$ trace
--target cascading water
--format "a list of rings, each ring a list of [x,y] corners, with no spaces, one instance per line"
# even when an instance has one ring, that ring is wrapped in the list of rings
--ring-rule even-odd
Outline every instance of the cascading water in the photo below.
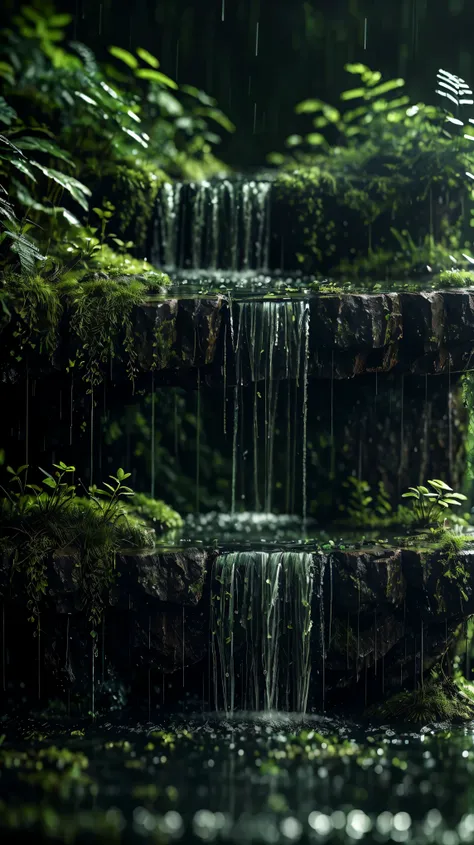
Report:
[[[271,512],[274,486],[274,450],[277,408],[280,397],[280,382],[288,381],[288,391],[282,391],[282,399],[287,402],[287,443],[295,442],[301,432],[301,453],[302,513],[306,516],[307,387],[309,352],[309,306],[307,302],[290,300],[251,301],[238,303],[238,326],[235,350],[236,386],[234,390],[234,430],[233,435],[232,510],[236,509],[236,492],[238,484],[239,410],[240,389],[248,382],[253,383],[251,433],[245,441],[253,444],[253,479],[254,509],[259,512],[262,502],[265,512]],[[287,477],[289,488],[293,487],[292,502],[297,478],[296,455],[290,448],[287,452]],[[296,412],[301,402],[301,413]],[[257,388],[262,381],[262,390]]]
[[[311,641],[322,658],[320,673],[324,690],[325,637],[323,601],[324,565],[315,576],[313,555],[305,552],[243,551],[219,554],[213,566],[210,622],[214,703],[217,708],[231,713],[234,709],[307,711],[311,672]],[[280,475],[284,471],[284,505],[288,513],[297,511],[306,516],[306,459],[310,305],[305,299],[251,299],[232,303],[229,296],[229,349],[226,324],[223,363],[224,385],[224,432],[231,435],[232,453],[231,511],[252,507],[264,519],[271,518],[275,489],[283,487]],[[203,270],[229,272],[247,277],[253,271],[266,271],[269,265],[271,182],[241,179],[164,186],[158,197],[153,262],[171,271],[192,270],[201,278]],[[277,420],[281,408],[284,414],[287,443],[284,461],[276,451]],[[311,636],[313,588],[319,607],[315,638]],[[228,385],[228,353],[233,352],[235,380]],[[230,396],[234,402],[232,414],[226,411]],[[195,487],[199,490],[199,468]]]
[[[283,709],[305,713],[307,707],[311,672],[311,639],[314,572],[313,555],[301,552],[236,552],[218,555],[213,567],[212,580],[214,587],[211,597],[211,633],[214,700],[216,708],[232,712],[238,703],[243,709],[264,710]],[[236,666],[240,667],[240,677],[237,676]]]
[[[156,266],[163,266],[168,270],[191,269],[261,271],[268,269],[269,259],[270,211],[271,183],[267,181],[251,180],[217,180],[212,182],[164,184],[158,196],[152,260]]]

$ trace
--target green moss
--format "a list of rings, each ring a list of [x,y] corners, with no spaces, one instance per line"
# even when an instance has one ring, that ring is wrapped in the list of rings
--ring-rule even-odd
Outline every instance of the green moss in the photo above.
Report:
[[[176,338],[176,325],[174,319],[165,319],[160,323],[155,326],[153,344],[153,367],[160,369],[168,367],[175,356],[173,348]]]
[[[137,516],[158,531],[165,531],[181,527],[183,523],[181,516],[174,510],[162,501],[153,499],[141,493],[135,493],[133,497],[127,505],[127,511]]]
[[[474,285],[474,272],[469,270],[448,270],[440,273],[439,276],[439,281],[443,286],[464,287],[470,287]]]
[[[402,691],[381,704],[371,708],[367,711],[368,715],[394,722],[409,722],[419,724],[444,721],[464,721],[471,720],[474,715],[474,700],[470,700],[460,689],[455,682],[448,679],[442,681],[438,678],[432,678],[414,691]]]
[[[146,301],[150,293],[158,292],[169,283],[168,275],[157,272],[132,276],[115,271],[107,274],[101,272],[84,274],[79,279],[70,273],[57,278],[53,277],[27,276],[7,273],[0,284],[0,304],[4,305],[0,326],[0,332],[8,330],[9,355],[19,362],[30,349],[43,351],[52,356],[57,347],[59,326],[62,319],[67,318],[72,339],[77,349],[77,358],[69,364],[80,369],[85,380],[92,386],[97,385],[103,378],[102,367],[115,356],[125,353],[128,373],[132,381],[136,373],[136,352],[132,316],[135,308]]]
[[[0,501],[0,549],[11,560],[11,578],[19,577],[26,596],[31,622],[38,620],[48,587],[48,573],[54,555],[63,555],[75,561],[77,572],[72,576],[77,580],[82,604],[93,626],[97,625],[101,618],[105,598],[116,578],[116,555],[120,550],[152,548],[154,544],[154,533],[123,502],[131,495],[121,482],[128,477],[120,469],[116,477],[110,477],[114,485],[100,489],[92,487],[88,498],[81,498],[75,495],[75,486],[68,481],[75,468],[62,466],[54,475],[46,474],[42,487],[27,481],[28,468],[24,467],[16,473],[11,471],[12,481],[11,487]]]
[[[467,591],[470,579],[470,574],[459,554],[473,542],[472,538],[467,537],[447,531],[442,531],[440,539],[435,548],[441,558],[442,574],[438,580],[436,586],[435,597],[437,601],[439,613],[445,611],[444,590],[444,581],[453,583],[458,587],[461,603],[468,600]]]

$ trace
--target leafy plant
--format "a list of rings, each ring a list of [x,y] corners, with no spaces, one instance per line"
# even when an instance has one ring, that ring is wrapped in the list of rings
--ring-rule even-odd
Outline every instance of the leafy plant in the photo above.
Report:
[[[116,355],[126,356],[126,366],[132,381],[136,372],[136,341],[132,321],[133,309],[144,302],[151,292],[160,290],[170,282],[165,274],[153,272],[131,278],[124,274],[110,271],[107,275],[100,273],[83,274],[79,279],[72,274],[65,274],[59,278],[35,275],[31,276],[6,273],[0,284],[0,292],[3,313],[0,317],[0,326],[4,331],[0,338],[6,345],[4,354],[20,363],[30,350],[52,355],[57,348],[59,323],[67,314],[72,344],[76,349],[73,365],[82,372],[85,380],[92,387],[102,380],[104,366]]]
[[[344,484],[345,488],[349,490],[349,500],[347,506],[342,507],[343,511],[356,526],[381,526],[393,520],[394,516],[388,494],[383,482],[379,482],[374,497],[370,486],[367,482],[351,475]]]
[[[10,254],[3,251],[3,261],[14,267],[15,254],[23,271],[30,272],[57,254],[63,259],[61,245],[69,240],[69,259],[83,257],[73,245],[80,227],[89,226],[90,203],[101,220],[99,244],[105,246],[104,224],[111,216],[110,194],[114,197],[116,225],[115,245],[125,254],[137,237],[143,244],[159,186],[169,176],[204,177],[225,169],[212,153],[220,139],[214,128],[233,131],[233,125],[207,94],[190,86],[180,86],[159,70],[159,60],[141,47],[133,54],[116,46],[110,49],[112,62],[101,66],[90,49],[80,43],[67,41],[67,29],[72,19],[68,14],[57,14],[53,4],[37,0],[13,17],[11,27],[2,31],[0,41],[0,68],[4,97],[0,98],[0,122],[5,127],[0,138],[0,246],[9,247]]]
[[[38,621],[42,602],[48,586],[48,568],[54,552],[63,552],[75,558],[81,587],[82,600],[94,627],[100,621],[105,596],[115,577],[115,560],[117,552],[124,548],[150,548],[153,544],[152,531],[124,505],[135,494],[125,483],[130,475],[120,468],[102,487],[92,486],[83,498],[77,496],[73,480],[75,468],[59,462],[52,473],[40,469],[43,478],[40,484],[30,483],[29,476],[30,469],[26,464],[15,471],[8,466],[9,484],[7,488],[2,488],[4,495],[0,500],[0,548],[12,561],[12,577],[16,572],[23,580],[32,621]]]
[[[293,206],[293,216],[299,229],[293,233],[296,254],[303,270],[327,272],[353,277],[401,278],[418,274],[428,275],[440,269],[465,267],[470,257],[470,237],[465,209],[470,209],[471,195],[465,177],[474,169],[474,149],[469,136],[468,121],[462,119],[467,101],[459,92],[468,90],[468,85],[453,75],[440,70],[442,85],[436,93],[455,90],[456,118],[441,107],[411,102],[402,79],[383,80],[380,73],[360,63],[346,65],[346,70],[355,80],[355,85],[342,93],[337,108],[315,98],[302,101],[295,110],[310,131],[292,134],[287,140],[287,154],[272,154],[269,160],[280,168],[277,178],[277,191],[283,201]],[[342,216],[345,228],[335,226],[334,220]]]
[[[421,485],[416,487],[410,487],[408,492],[402,494],[402,498],[411,500],[414,522],[421,527],[439,523],[445,519],[450,508],[461,506],[462,502],[468,500],[464,494],[456,493],[444,482],[438,479],[434,479],[427,482],[431,489]]]

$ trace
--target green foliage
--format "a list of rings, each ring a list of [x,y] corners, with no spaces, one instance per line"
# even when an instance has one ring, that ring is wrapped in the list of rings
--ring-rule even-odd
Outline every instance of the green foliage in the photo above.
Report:
[[[470,287],[474,285],[474,272],[469,270],[448,270],[440,273],[439,280],[443,286]]]
[[[474,169],[474,148],[466,133],[467,123],[456,118],[460,127],[443,108],[410,101],[401,79],[383,81],[380,74],[359,63],[345,67],[357,84],[341,94],[341,107],[336,108],[317,99],[309,99],[298,105],[295,110],[311,131],[292,134],[287,140],[288,154],[272,154],[270,161],[280,167],[277,182],[278,192],[293,208],[301,235],[296,246],[297,256],[303,270],[336,273],[349,278],[372,277],[397,279],[466,264],[470,251],[469,216],[474,210],[465,175]],[[335,227],[334,219],[344,220],[344,227]]]
[[[136,236],[142,245],[160,184],[169,177],[202,178],[226,169],[212,152],[221,139],[214,129],[235,130],[233,125],[210,97],[191,86],[181,86],[158,70],[159,60],[141,47],[133,54],[118,47],[110,47],[111,62],[101,66],[90,49],[81,43],[67,41],[67,30],[72,20],[71,15],[55,13],[54,4],[36,0],[12,19],[11,27],[0,32],[0,73],[3,96],[0,100],[0,124],[4,124],[0,142],[0,261],[30,274],[47,260],[62,258],[61,245],[68,240],[69,259],[83,259],[83,252],[72,245],[90,225],[91,205],[104,210],[108,195],[115,197],[114,225],[120,253],[130,251]],[[104,246],[104,232],[101,226],[99,245]],[[96,250],[95,261],[101,257]]]
[[[78,275],[68,273],[57,278],[53,274],[48,277],[19,275],[8,272],[0,283],[0,304],[4,307],[0,318],[0,328],[9,328],[8,343],[10,356],[19,363],[31,351],[43,352],[52,355],[57,348],[60,320],[67,315],[71,338],[76,347],[76,358],[68,365],[81,371],[83,377],[92,387],[102,380],[103,366],[116,355],[125,355],[129,376],[133,380],[136,370],[135,336],[132,321],[133,309],[145,301],[149,294],[160,290],[170,282],[165,274],[154,272],[132,277],[119,272],[111,275],[93,273]]]
[[[379,481],[375,495],[372,495],[371,487],[367,482],[351,475],[343,485],[349,492],[349,498],[347,506],[340,509],[352,524],[359,526],[375,527],[387,525],[394,521],[394,516],[388,494],[383,483]]]
[[[455,507],[460,507],[462,502],[468,500],[464,494],[456,493],[444,482],[437,479],[427,481],[431,489],[421,485],[416,487],[410,487],[408,492],[402,494],[402,498],[411,500],[413,519],[414,524],[420,527],[424,527],[434,524],[439,524],[445,519],[450,508]]]
[[[393,722],[409,722],[421,725],[433,722],[452,721],[464,721],[472,719],[474,714],[474,700],[470,700],[453,681],[446,679],[442,682],[437,678],[433,677],[413,691],[402,691],[381,704],[369,710],[369,715]]]
[[[198,421],[196,410],[196,398],[192,391],[176,388],[160,390],[159,400],[155,401],[155,423],[154,456],[151,452],[152,430],[152,397],[149,391],[141,401],[124,407],[122,413],[108,419],[103,419],[102,437],[108,451],[118,461],[128,448],[132,450],[135,468],[143,489],[151,489],[150,468],[154,459],[157,475],[157,487],[161,496],[183,515],[196,512],[196,452]],[[230,499],[231,461],[220,444],[218,433],[221,429],[214,414],[214,420],[202,418],[200,432],[200,483],[199,496],[202,512],[227,510]],[[140,515],[148,522],[149,518],[145,509]],[[161,522],[158,512],[155,517]]]
[[[143,520],[157,531],[165,531],[180,528],[183,523],[181,516],[164,502],[160,500],[153,499],[141,493],[135,493],[133,497],[127,505],[127,510],[138,517]]]
[[[10,480],[0,499],[0,519],[1,549],[12,559],[12,576],[18,573],[23,580],[32,622],[38,619],[48,585],[47,572],[54,554],[65,554],[75,559],[83,603],[94,626],[100,621],[105,596],[115,578],[115,559],[118,551],[125,548],[148,548],[153,546],[153,538],[149,529],[124,505],[123,500],[134,497],[133,491],[124,483],[130,475],[121,469],[100,487],[94,486],[89,489],[85,498],[77,497],[74,479],[75,467],[59,462],[51,473],[39,468],[43,477],[40,484],[29,481],[29,468],[26,464],[17,470],[7,467]]]

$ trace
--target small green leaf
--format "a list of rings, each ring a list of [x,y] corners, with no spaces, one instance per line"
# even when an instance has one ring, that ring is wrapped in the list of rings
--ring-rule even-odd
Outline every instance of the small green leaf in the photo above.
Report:
[[[286,145],[290,147],[296,146],[302,143],[302,136],[295,134],[293,134],[286,139]]]
[[[53,27],[62,28],[68,26],[72,21],[72,16],[67,13],[58,14],[60,13],[51,15],[48,19],[48,25]]]
[[[438,479],[431,479],[433,480],[428,480],[428,484],[429,484],[436,489],[441,489],[447,491],[452,492],[452,488],[443,481]]]
[[[129,67],[132,69],[138,68],[138,62],[135,56],[128,51],[122,48],[115,46],[109,47],[109,53],[114,57],[125,63]]]
[[[344,66],[345,70],[349,73],[357,75],[361,75],[371,71],[370,69],[362,63],[349,63]]]
[[[305,138],[306,142],[313,146],[319,146],[325,144],[325,139],[323,135],[319,133],[309,133]]]
[[[313,113],[317,112],[322,111],[325,106],[323,102],[317,99],[308,99],[299,103],[295,108],[295,113],[299,114],[306,113]]]
[[[344,101],[352,100],[353,99],[360,98],[365,96],[365,88],[357,88],[353,89],[347,90],[341,93],[341,99]]]
[[[175,90],[178,90],[178,86],[176,82],[164,74],[159,71],[151,69],[144,68],[136,70],[136,76],[139,78],[146,79],[152,82],[155,82],[161,85],[164,85]]]
[[[390,91],[395,90],[405,85],[404,79],[398,78],[380,84],[370,90],[366,92],[366,98],[372,98],[384,94]]]
[[[155,69],[159,68],[160,64],[159,60],[145,49],[140,47],[136,51],[137,55],[145,62]]]

